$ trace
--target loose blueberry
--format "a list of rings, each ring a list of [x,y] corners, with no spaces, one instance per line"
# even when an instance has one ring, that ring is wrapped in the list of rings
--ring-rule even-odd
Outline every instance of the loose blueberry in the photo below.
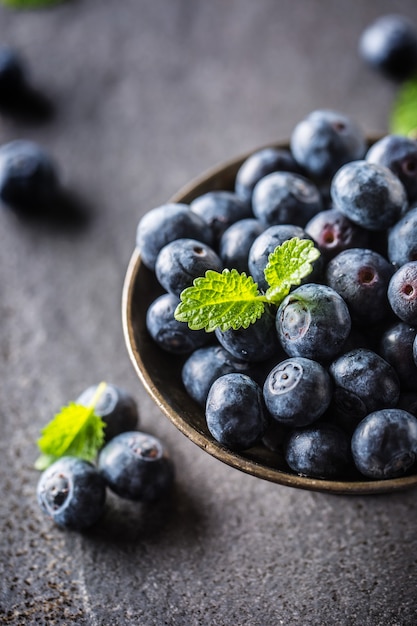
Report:
[[[106,492],[105,482],[94,466],[86,461],[72,457],[63,457],[55,462],[42,473],[37,486],[37,498],[41,510],[60,526],[77,530],[88,528],[98,521],[104,511]]]
[[[187,324],[177,321],[174,316],[175,310],[181,300],[172,294],[163,294],[153,301],[147,310],[146,321],[146,326],[149,333],[152,338],[160,348],[173,354],[187,354],[209,342],[210,338],[209,334],[202,330],[196,331],[189,328]]]
[[[268,421],[261,389],[258,384],[247,375],[239,373],[230,373],[222,376],[215,381],[211,387],[206,401],[206,418],[209,431],[217,441],[232,450],[245,450],[257,444],[265,433]]]
[[[0,199],[3,204],[18,212],[35,214],[44,212],[50,209],[51,204],[57,195],[59,185],[56,166],[49,154],[40,146],[34,142],[26,140],[16,140],[0,146]]]
[[[390,281],[388,287],[388,299],[392,309],[397,316],[404,322],[417,327],[417,261],[413,261],[403,265],[395,272]]]
[[[212,234],[205,221],[198,215],[190,210],[189,206],[181,203],[168,203],[148,211],[139,222],[136,235],[136,245],[141,255],[141,259],[145,266],[154,271],[157,257],[161,249],[171,241],[181,238],[192,238],[207,244],[212,245]]]
[[[395,408],[389,408],[370,413],[360,422],[353,435],[351,445],[354,462],[358,470],[364,475],[373,479],[387,479],[403,476],[415,463],[417,456],[417,419],[411,414],[401,409]]]
[[[126,391],[115,385],[111,384],[106,384],[105,390],[98,399],[94,409],[95,413],[101,417],[106,425],[104,433],[106,441],[123,432],[134,430],[138,425],[139,416],[137,404],[133,397]],[[94,385],[85,389],[78,397],[76,403],[86,406],[90,405],[97,391],[98,385]]]
[[[329,180],[340,167],[350,161],[363,158],[366,150],[366,144],[365,137],[362,131],[352,119],[345,115],[335,111],[327,110],[317,110],[312,112],[297,124],[292,132],[290,142],[291,151],[295,159],[308,173],[313,179],[324,180]]]
[[[159,253],[155,265],[155,273],[158,280],[165,290],[174,295],[179,297],[182,291],[188,287],[192,286],[194,279],[201,276],[204,276],[206,271],[210,269],[219,272],[223,271],[223,264],[221,260],[211,247],[201,242],[194,239],[181,238],[173,241],[164,246]]]
[[[373,231],[386,229],[394,225],[405,213],[408,208],[408,202],[404,187],[398,178],[392,171],[384,166],[362,160],[358,160],[344,165],[336,174],[332,180],[331,187],[331,195],[335,208],[342,212],[353,222],[366,229]]]
[[[168,494],[173,484],[174,478],[174,466],[165,447],[159,439],[143,432],[133,431],[122,433],[114,438],[101,450],[98,460],[98,470],[111,490],[121,497],[129,500],[149,502],[159,499]]]
[[[5,46],[0,46],[0,103],[6,98],[7,100],[15,94],[20,92],[25,84],[26,80],[26,69],[22,60],[16,51],[12,48]]]
[[[309,283],[297,288],[286,297],[279,307],[276,317],[276,326],[279,338],[283,348],[289,356],[300,356],[323,362],[331,360],[339,353],[351,330],[351,319],[347,305],[338,293],[329,287],[324,285]]]
[[[364,325],[369,325],[379,322],[388,317],[391,312],[387,296],[387,290],[389,282],[394,272],[394,268],[383,256],[372,250],[364,248],[351,248],[340,253],[328,263],[325,274],[327,284],[337,292],[345,301],[348,306],[353,322]]]
[[[340,477],[349,468],[351,461],[350,441],[348,436],[341,430],[330,424],[322,423],[295,430],[289,435],[285,445],[285,459],[291,469],[299,475],[323,479],[334,479]]]
[[[332,383],[329,375],[323,366],[312,360],[300,357],[294,357],[282,361],[271,370],[264,384],[263,391],[266,407],[273,418],[284,425],[292,427],[299,427],[309,425],[318,419],[326,410],[330,403],[332,395]]]
[[[412,21],[402,15],[388,14],[379,17],[368,26],[362,34],[359,43],[359,54],[369,66],[378,71],[386,77],[396,81],[402,81],[412,76],[417,69],[417,31]]]

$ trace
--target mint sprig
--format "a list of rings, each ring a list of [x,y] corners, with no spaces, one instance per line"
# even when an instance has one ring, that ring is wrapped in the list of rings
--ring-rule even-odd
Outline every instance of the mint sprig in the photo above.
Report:
[[[398,91],[390,114],[389,125],[389,129],[392,134],[396,134],[408,136],[413,139],[417,139],[417,76],[402,84]]]
[[[44,470],[55,461],[63,456],[74,456],[89,461],[93,461],[104,442],[104,432],[105,424],[101,417],[95,413],[95,407],[108,385],[102,381],[98,386],[95,394],[89,406],[86,406],[72,402],[62,408],[46,426],[42,429],[38,444],[41,454],[35,462],[35,469]]]
[[[276,248],[269,256],[264,274],[269,287],[265,293],[261,292],[252,277],[233,269],[226,269],[221,273],[209,269],[203,277],[195,279],[192,286],[185,289],[180,296],[181,301],[177,306],[174,316],[179,321],[188,323],[189,327],[194,330],[206,329],[207,333],[219,328],[223,331],[230,329],[246,328],[260,318],[267,304],[279,305],[293,286],[299,285],[302,279],[312,272],[312,263],[321,255],[312,241],[294,237]]]

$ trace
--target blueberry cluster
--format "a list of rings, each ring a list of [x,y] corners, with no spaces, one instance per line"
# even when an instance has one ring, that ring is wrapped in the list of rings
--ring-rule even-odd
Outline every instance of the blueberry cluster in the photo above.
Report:
[[[138,223],[137,244],[143,264],[155,273],[166,292],[151,303],[147,313],[147,329],[159,348],[177,356],[185,390],[205,410],[208,431],[219,443],[237,452],[262,444],[284,457],[289,469],[301,475],[331,479],[351,476],[384,479],[399,477],[415,468],[417,441],[417,143],[405,137],[389,135],[369,146],[361,129],[347,116],[331,110],[316,110],[294,127],[288,149],[268,148],[254,152],[238,169],[234,190],[210,191],[187,204],[167,204],[150,210]],[[252,275],[261,290],[268,288],[263,274],[270,254],[276,247],[294,236],[313,240],[321,253],[310,275],[276,307],[269,305],[256,323],[238,330],[194,331],[173,316],[181,291],[209,269],[235,268]]]
[[[136,402],[126,391],[109,383],[95,408],[95,413],[101,417],[105,424],[106,441],[98,456],[96,464],[71,456],[65,456],[57,460],[42,473],[37,486],[37,496],[39,505],[42,511],[60,526],[76,530],[82,530],[92,526],[102,517],[105,509],[107,487],[121,498],[144,502],[153,502],[167,495],[173,483],[174,477],[174,467],[166,448],[159,439],[149,434],[137,430],[138,420],[138,412]],[[97,386],[90,386],[79,397],[76,402],[88,406],[96,391]]]

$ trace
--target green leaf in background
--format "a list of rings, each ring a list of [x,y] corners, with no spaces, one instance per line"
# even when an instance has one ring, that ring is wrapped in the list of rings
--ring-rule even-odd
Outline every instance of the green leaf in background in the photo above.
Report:
[[[49,5],[59,4],[64,0],[0,0],[0,3],[8,7],[16,9],[33,9],[45,7]]]
[[[408,136],[411,138],[417,138],[417,77],[413,77],[402,85],[399,90],[390,115],[390,133]]]

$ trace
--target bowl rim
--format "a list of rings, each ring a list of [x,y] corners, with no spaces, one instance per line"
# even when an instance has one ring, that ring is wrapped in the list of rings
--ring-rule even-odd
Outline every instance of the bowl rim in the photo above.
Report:
[[[167,403],[153,381],[143,360],[135,338],[134,325],[132,318],[132,308],[134,289],[139,274],[144,268],[138,248],[134,248],[128,264],[123,285],[121,306],[123,335],[130,360],[140,381],[149,395],[161,411],[181,433],[210,455],[226,464],[247,474],[281,485],[307,490],[342,495],[359,495],[388,493],[408,489],[417,486],[417,473],[390,479],[370,480],[366,478],[357,481],[320,479],[303,476],[265,465],[240,453],[227,449],[216,441],[199,432],[183,418],[181,414]],[[178,190],[168,201],[174,203],[188,203],[199,194],[198,190],[227,172],[236,172],[239,166],[253,153],[264,148],[275,148],[284,149],[288,148],[288,142],[277,142],[262,146],[208,169]],[[379,137],[368,137],[368,143],[374,143]]]

